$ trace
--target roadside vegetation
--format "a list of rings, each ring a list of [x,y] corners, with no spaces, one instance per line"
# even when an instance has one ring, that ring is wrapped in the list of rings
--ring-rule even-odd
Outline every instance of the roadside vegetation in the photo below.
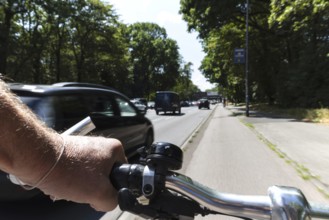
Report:
[[[121,19],[112,5],[100,0],[67,1],[63,0],[52,1],[24,0],[0,0],[0,73],[10,82],[41,84],[50,84],[58,82],[85,82],[101,84],[117,89],[130,97],[144,97],[151,100],[157,90],[173,90],[180,93],[183,99],[188,99],[191,95],[200,91],[191,79],[193,63],[184,60],[179,51],[179,47],[175,39],[171,39],[164,28],[155,23],[147,22],[129,24],[121,23]]]
[[[188,25],[188,30],[197,32],[205,52],[205,56],[201,64],[200,70],[210,82],[218,83],[219,92],[229,100],[239,103],[243,102],[245,95],[245,67],[244,62],[237,62],[234,58],[234,52],[236,48],[244,49],[246,45],[246,11],[249,15],[248,48],[248,67],[249,97],[252,102],[259,103],[277,104],[286,108],[297,108],[308,109],[329,108],[328,84],[329,80],[328,74],[329,64],[329,46],[328,42],[329,30],[329,4],[328,0],[306,0],[292,1],[276,0],[251,2],[247,9],[244,1],[220,0],[180,0],[181,6],[180,11]],[[308,119],[317,120],[323,116],[323,110],[317,111],[290,111],[286,111]]]
[[[0,73],[14,82],[45,84],[66,81],[88,82],[106,85],[123,92],[130,97],[144,97],[151,100],[157,90],[171,90],[180,93],[182,100],[188,99],[200,91],[191,79],[195,64],[181,56],[178,43],[169,37],[165,28],[151,22],[141,22],[130,24],[122,23],[119,15],[113,5],[100,0],[67,1],[63,0],[51,1],[29,0],[0,0]],[[197,33],[204,55],[201,65],[197,67],[209,82],[216,84],[216,88],[222,96],[237,103],[243,102],[245,95],[245,60],[237,62],[234,58],[234,51],[246,48],[246,18],[248,13],[248,81],[250,101],[259,103],[278,104],[287,108],[318,108],[321,110],[292,113],[310,120],[320,121],[328,113],[321,108],[329,108],[329,78],[328,74],[329,64],[329,4],[328,0],[306,0],[290,1],[282,0],[254,1],[246,7],[245,1],[219,0],[180,0],[179,12],[186,24],[187,31]]]
[[[274,105],[270,106],[265,104],[253,104],[252,106],[251,104],[251,109],[258,110],[279,115],[292,117],[302,121],[310,122],[328,124],[329,126],[329,108],[319,108],[315,109],[299,108],[282,108]]]

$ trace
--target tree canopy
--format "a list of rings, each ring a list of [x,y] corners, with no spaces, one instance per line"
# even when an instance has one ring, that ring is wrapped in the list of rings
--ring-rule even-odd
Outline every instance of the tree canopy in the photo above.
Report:
[[[329,83],[329,2],[325,0],[301,0],[297,1],[291,0],[262,0],[260,1],[252,1],[248,8],[249,16],[249,76],[250,96],[253,101],[275,103],[285,106],[318,107],[329,106]],[[189,31],[198,31],[206,55],[199,70],[212,82],[219,83],[220,88],[227,97],[236,101],[244,101],[244,67],[233,63],[233,52],[235,48],[245,48],[246,29],[245,22],[245,16],[247,11],[245,1],[235,0],[225,0],[221,1],[211,0],[181,0],[180,12],[187,23]]]
[[[128,25],[121,23],[112,5],[106,4],[99,0],[77,0],[67,1],[63,0],[51,1],[29,0],[2,0],[0,4],[0,72],[17,82],[28,83],[38,83],[47,84],[62,81],[70,81],[99,83],[113,87],[131,97],[147,97],[159,90],[170,90],[179,87],[179,83],[189,81],[191,76],[183,72],[185,63],[179,53],[179,49],[176,41],[167,37],[165,29],[153,23],[139,23]]]
[[[136,23],[129,26],[127,32],[128,42],[129,40],[130,61],[133,66],[133,76],[135,87],[134,93],[137,97],[144,96],[149,96],[151,91],[164,90],[169,90],[176,84],[176,80],[180,74],[179,68],[181,62],[177,42],[167,37],[167,34],[165,29],[153,23]]]

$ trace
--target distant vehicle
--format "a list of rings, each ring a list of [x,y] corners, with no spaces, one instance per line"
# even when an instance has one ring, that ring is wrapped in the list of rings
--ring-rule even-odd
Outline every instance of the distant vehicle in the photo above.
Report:
[[[191,104],[187,101],[181,101],[180,105],[181,103],[181,107],[189,107],[190,105]]]
[[[137,101],[141,104],[145,105],[147,109],[148,105],[147,100],[146,98],[135,98],[132,100]]]
[[[155,102],[154,101],[150,101],[147,103],[147,107],[150,109],[154,109]]]
[[[208,100],[208,99],[203,98],[205,99],[200,99],[199,102],[198,107],[199,109],[204,108],[210,109],[210,104]]]
[[[217,104],[217,100],[210,100],[210,103],[213,105]]]
[[[172,112],[174,115],[177,111],[178,114],[181,114],[181,111],[180,98],[178,94],[174,92],[170,91],[158,91],[157,93],[156,91],[155,105],[154,110],[155,108],[156,114],[159,114],[159,112],[164,112],[165,114],[168,112]]]
[[[142,114],[146,114],[148,107],[138,100],[134,99],[130,101],[138,108],[138,109]]]

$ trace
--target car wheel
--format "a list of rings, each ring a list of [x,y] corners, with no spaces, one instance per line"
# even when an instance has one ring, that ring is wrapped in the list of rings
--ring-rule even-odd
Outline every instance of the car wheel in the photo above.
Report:
[[[159,111],[156,111],[157,116],[159,113]]]

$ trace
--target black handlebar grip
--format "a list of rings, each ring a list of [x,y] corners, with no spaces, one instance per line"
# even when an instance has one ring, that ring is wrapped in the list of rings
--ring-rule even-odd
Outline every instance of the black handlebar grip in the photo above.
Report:
[[[110,179],[114,187],[118,190],[125,188],[129,189],[131,192],[140,194],[141,192],[142,184],[142,180],[143,176],[144,166],[139,164],[123,164],[115,163],[113,166],[110,176]]]

